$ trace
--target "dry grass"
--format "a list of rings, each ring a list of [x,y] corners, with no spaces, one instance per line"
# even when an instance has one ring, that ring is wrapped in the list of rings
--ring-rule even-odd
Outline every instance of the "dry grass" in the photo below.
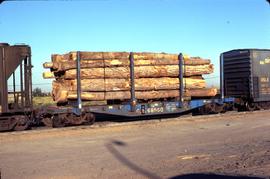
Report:
[[[45,106],[52,105],[56,105],[56,104],[53,100],[51,96],[47,96],[43,97],[34,97],[33,100],[33,106]]]

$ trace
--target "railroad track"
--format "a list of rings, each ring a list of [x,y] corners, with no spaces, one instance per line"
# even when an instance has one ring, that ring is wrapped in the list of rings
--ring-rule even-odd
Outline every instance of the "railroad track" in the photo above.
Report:
[[[131,119],[112,120],[107,120],[103,119],[101,120],[97,120],[94,124],[90,125],[86,125],[70,126],[59,128],[52,128],[44,126],[34,126],[30,129],[32,130],[18,131],[13,131],[1,132],[0,135],[1,136],[18,135],[31,133],[36,134],[46,132],[57,132],[73,130],[97,129],[99,128],[112,127],[134,125],[151,124],[170,121],[179,121],[179,120],[192,122],[193,121],[197,121],[212,120],[220,118],[227,116],[234,116],[251,115],[261,113],[266,113],[270,111],[268,110],[259,110],[261,111],[245,112],[240,112],[232,111],[220,114],[203,115],[193,116],[190,114],[185,115],[176,117],[174,116],[157,116],[156,118],[139,120]]]

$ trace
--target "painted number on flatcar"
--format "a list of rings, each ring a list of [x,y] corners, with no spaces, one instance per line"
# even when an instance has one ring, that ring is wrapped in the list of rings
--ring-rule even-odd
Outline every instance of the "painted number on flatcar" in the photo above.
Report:
[[[149,108],[147,109],[147,113],[160,113],[164,112],[164,111],[163,107],[151,107],[153,108]]]

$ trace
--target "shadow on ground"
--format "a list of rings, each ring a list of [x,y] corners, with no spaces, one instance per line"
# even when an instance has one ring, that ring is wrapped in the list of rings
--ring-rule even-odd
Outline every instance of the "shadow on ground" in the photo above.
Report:
[[[109,152],[119,161],[130,169],[148,178],[158,179],[163,178],[153,173],[155,172],[147,171],[149,170],[143,168],[135,163],[131,161],[125,156],[119,152],[115,146],[121,147],[125,147],[128,146],[125,142],[118,140],[113,140],[111,141],[105,145]],[[208,173],[210,174],[199,173],[197,173],[192,174],[185,174],[171,177],[168,179],[264,179],[259,177],[240,176],[236,176],[222,175],[214,174]]]
[[[148,178],[153,178],[157,179],[162,178],[155,174],[139,166],[133,162],[131,161],[118,151],[114,146],[119,146],[124,147],[128,145],[125,142],[116,140],[114,140],[112,141],[106,145],[106,147],[109,151],[116,159],[129,168],[134,171]]]
[[[181,116],[183,117],[192,116],[189,112],[189,111],[180,113],[172,114],[159,114],[153,115],[137,116],[131,117],[133,116],[127,117],[128,116],[123,116],[100,114],[95,114],[96,118],[96,121],[103,121],[120,122],[130,122],[135,121],[150,120],[163,119],[163,120],[168,118],[176,118]]]

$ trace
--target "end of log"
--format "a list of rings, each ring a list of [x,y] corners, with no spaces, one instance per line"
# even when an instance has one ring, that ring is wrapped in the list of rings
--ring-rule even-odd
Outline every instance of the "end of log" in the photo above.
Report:
[[[51,62],[47,62],[43,63],[43,68],[53,68],[53,63]]]
[[[217,88],[205,88],[203,89],[194,89],[186,90],[185,92],[185,96],[200,97],[213,97],[217,95]]]
[[[190,56],[186,54],[183,54],[183,59],[186,60],[190,60]]]
[[[44,79],[48,79],[55,78],[54,73],[52,72],[43,72],[43,77]]]
[[[56,95],[55,97],[54,95],[54,102],[55,100],[58,104],[65,103],[66,103],[68,99],[68,96],[69,92],[65,90],[61,90],[63,91],[59,91]]]

